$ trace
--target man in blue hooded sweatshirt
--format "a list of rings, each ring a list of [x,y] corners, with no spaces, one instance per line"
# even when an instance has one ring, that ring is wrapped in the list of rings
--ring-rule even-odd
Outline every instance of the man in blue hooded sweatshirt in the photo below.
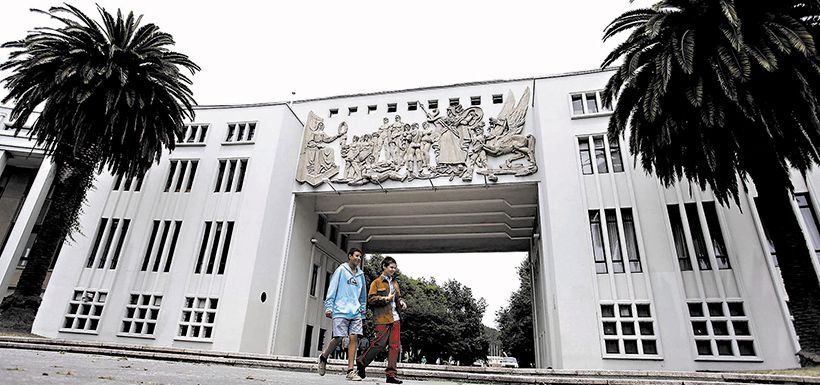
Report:
[[[339,266],[330,279],[325,302],[325,315],[333,320],[332,338],[318,360],[318,372],[322,377],[326,371],[327,359],[344,337],[349,337],[348,354],[348,369],[346,378],[351,381],[361,381],[362,379],[353,369],[356,356],[358,336],[363,334],[363,326],[362,321],[365,316],[367,291],[363,271],[359,268],[363,252],[357,248],[351,248],[348,253],[348,262]]]

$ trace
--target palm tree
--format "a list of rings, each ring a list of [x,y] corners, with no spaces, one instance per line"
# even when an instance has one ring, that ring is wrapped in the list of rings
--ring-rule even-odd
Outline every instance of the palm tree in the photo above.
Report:
[[[168,49],[174,42],[173,38],[153,24],[140,25],[141,18],[129,13],[125,18],[119,10],[115,16],[100,7],[96,7],[103,23],[98,23],[75,7],[67,4],[46,11],[32,10],[49,16],[58,22],[59,28],[37,28],[21,40],[6,43],[1,47],[13,49],[7,62],[0,64],[0,70],[11,70],[12,74],[3,80],[10,93],[2,101],[15,103],[10,115],[22,127],[37,107],[42,105],[42,111],[31,127],[31,135],[50,157],[55,165],[52,200],[47,219],[43,223],[15,292],[0,303],[0,329],[29,331],[40,302],[41,288],[51,259],[60,243],[76,229],[82,204],[97,172],[105,169],[128,178],[142,175],[158,159],[165,148],[174,149],[175,136],[182,126],[183,120],[193,118],[195,101],[189,88],[191,81],[180,69],[193,73],[201,69],[186,56]]]
[[[731,0],[661,0],[651,7],[629,11],[616,18],[604,31],[604,41],[621,32],[631,30],[627,39],[610,53],[603,63],[603,68],[622,58],[622,63],[606,85],[603,101],[608,107],[616,104],[607,129],[610,135],[622,135],[629,128],[629,149],[647,172],[653,173],[667,186],[684,179],[696,182],[702,189],[709,185],[720,203],[739,202],[739,188],[745,189],[747,176],[757,189],[761,216],[772,237],[789,300],[789,306],[803,353],[820,353],[820,286],[790,201],[793,190],[789,172],[793,167],[804,174],[819,161],[820,114],[820,61],[816,45],[820,15],[820,0],[737,1]]]

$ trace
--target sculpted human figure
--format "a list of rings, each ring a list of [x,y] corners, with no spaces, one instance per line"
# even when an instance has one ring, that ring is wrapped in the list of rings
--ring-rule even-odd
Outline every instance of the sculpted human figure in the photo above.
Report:
[[[408,143],[408,148],[406,154],[406,165],[408,173],[417,177],[424,167],[422,159],[422,132],[419,128],[418,123],[413,123],[410,127],[407,137]]]
[[[431,172],[432,168],[430,156],[430,151],[433,145],[438,139],[436,135],[435,131],[428,122],[422,122],[421,138],[420,159],[421,163],[421,167],[427,170],[427,172]]]
[[[378,129],[376,137],[378,138],[375,148],[376,161],[380,162],[389,160],[390,156],[389,149],[389,142],[391,125],[388,117],[383,118],[383,123]]]
[[[354,167],[356,157],[359,150],[359,136],[354,135],[350,144],[346,143],[342,145],[340,153],[345,162],[344,177],[343,181],[353,180],[356,176],[356,171]]]
[[[395,117],[395,121],[390,128],[390,134],[388,139],[389,153],[389,159],[392,164],[397,167],[401,165],[403,161],[403,157],[400,148],[402,137],[404,133],[404,124],[401,120],[401,116],[397,115]]]
[[[334,150],[326,145],[338,139],[347,133],[347,126],[345,122],[340,123],[338,135],[332,136],[325,134],[323,122],[319,122],[315,131],[307,144],[308,162],[307,169],[309,174],[319,175],[335,167]]]

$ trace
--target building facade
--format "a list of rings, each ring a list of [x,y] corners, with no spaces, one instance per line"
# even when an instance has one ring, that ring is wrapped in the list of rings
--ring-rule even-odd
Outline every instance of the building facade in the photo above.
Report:
[[[138,181],[100,173],[80,221],[83,231],[60,250],[32,332],[53,337],[228,351],[315,356],[329,336],[330,324],[323,314],[322,303],[332,270],[345,260],[348,246],[380,253],[526,251],[533,263],[534,323],[537,362],[540,367],[571,368],[704,370],[796,367],[798,344],[790,321],[776,261],[755,208],[753,186],[737,206],[718,205],[710,191],[685,183],[668,188],[635,167],[622,138],[607,138],[608,111],[600,104],[600,91],[610,74],[606,71],[589,71],[548,77],[478,83],[281,103],[197,107],[196,121],[187,124],[176,148]],[[53,169],[22,133],[0,132],[0,207],[5,241],[0,260],[4,287],[12,291],[46,204]],[[805,178],[795,174],[795,204],[810,250],[820,250],[817,215],[819,177],[812,173]],[[817,253],[808,255],[820,275]]]

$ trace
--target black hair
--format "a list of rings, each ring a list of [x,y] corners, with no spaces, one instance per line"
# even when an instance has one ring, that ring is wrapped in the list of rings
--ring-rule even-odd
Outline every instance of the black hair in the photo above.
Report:
[[[397,264],[395,259],[392,257],[388,256],[384,258],[381,263],[382,268],[384,268],[390,265],[391,264]]]
[[[359,252],[361,255],[365,255],[364,254],[361,249],[353,247],[354,248],[350,248],[348,252],[348,257],[353,256],[353,255],[355,252]]]

